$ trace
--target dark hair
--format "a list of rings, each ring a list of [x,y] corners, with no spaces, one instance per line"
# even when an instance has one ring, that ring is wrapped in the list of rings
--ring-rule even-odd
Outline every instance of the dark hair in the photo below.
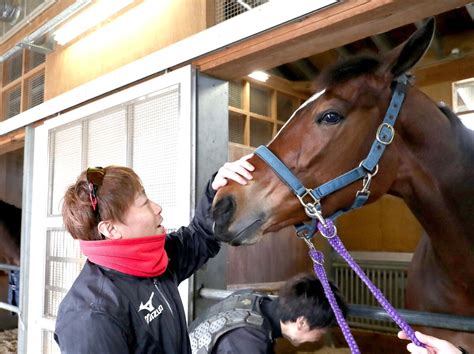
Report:
[[[304,274],[292,278],[280,289],[277,310],[277,314],[282,322],[296,322],[298,317],[303,316],[308,322],[310,329],[321,328],[328,327],[336,323],[336,319],[328,300],[325,295],[323,287],[320,281],[313,275]],[[338,289],[334,284],[330,282],[331,288],[335,296],[337,302],[345,318],[347,314],[347,307]]]
[[[101,220],[111,220],[123,222],[124,215],[139,193],[144,190],[140,179],[133,170],[127,167],[115,166],[109,166],[104,168],[105,174],[103,178],[102,184],[97,191],[98,209]],[[75,184],[68,187],[64,197],[62,209],[63,221],[67,231],[76,239],[89,240],[101,240],[102,238],[97,228],[99,222],[92,208],[89,193],[89,189],[86,178],[86,171],[83,171],[79,176]]]

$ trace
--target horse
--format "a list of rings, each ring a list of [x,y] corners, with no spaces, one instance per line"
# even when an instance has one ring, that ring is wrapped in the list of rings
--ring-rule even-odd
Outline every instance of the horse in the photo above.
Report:
[[[231,183],[218,191],[213,204],[216,237],[232,245],[252,244],[259,241],[265,233],[309,221],[308,212],[301,204],[317,206],[324,219],[354,206],[354,199],[365,193],[367,203],[374,202],[386,193],[402,198],[426,231],[416,249],[408,272],[406,302],[407,309],[467,316],[474,315],[474,136],[447,107],[440,107],[412,84],[412,80],[406,74],[423,56],[429,47],[435,30],[434,19],[429,19],[407,40],[390,51],[376,55],[362,55],[347,59],[322,73],[315,85],[316,93],[298,108],[266,148],[308,189],[297,198],[292,190],[263,159],[260,153],[248,159],[255,167],[252,180],[244,186]],[[474,334],[430,328],[423,330],[474,351]],[[363,169],[364,174],[360,179],[353,179],[316,197],[309,194],[313,186],[325,186],[339,175]],[[399,114],[394,126],[389,126],[384,115],[392,101],[402,76],[405,80],[404,102],[392,106]],[[377,164],[365,169],[368,153],[375,147],[383,152]]]
[[[20,255],[21,233],[21,209],[14,206],[1,200],[0,201],[0,263],[6,263],[11,265],[20,266]]]

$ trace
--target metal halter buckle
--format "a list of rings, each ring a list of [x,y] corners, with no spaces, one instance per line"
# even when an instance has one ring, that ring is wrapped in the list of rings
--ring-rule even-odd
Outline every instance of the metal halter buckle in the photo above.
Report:
[[[377,141],[384,145],[388,145],[392,143],[393,139],[394,139],[395,133],[393,126],[385,122],[384,122],[377,128],[376,139]],[[382,138],[380,135],[384,127],[390,130],[390,135],[391,133],[390,139],[387,141],[383,139]]]
[[[311,189],[305,188],[305,192],[302,196],[296,195],[302,205],[305,207],[308,205],[315,205],[313,206],[319,205],[320,201],[320,200],[316,198],[313,194],[313,190]],[[312,201],[312,203],[306,203],[304,200],[305,197],[309,195],[311,197]]]

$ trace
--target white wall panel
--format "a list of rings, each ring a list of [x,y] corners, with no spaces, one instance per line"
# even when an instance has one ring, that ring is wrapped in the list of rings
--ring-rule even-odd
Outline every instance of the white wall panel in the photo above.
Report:
[[[35,295],[29,298],[28,308],[32,309],[28,314],[27,352],[36,354],[41,347],[44,353],[51,353],[57,350],[51,336],[59,304],[82,268],[85,258],[80,252],[78,243],[65,231],[62,221],[60,206],[66,188],[74,182],[81,171],[90,166],[125,165],[133,168],[142,179],[147,194],[164,208],[164,224],[169,230],[189,223],[193,203],[194,183],[192,170],[194,154],[193,130],[195,109],[193,98],[194,80],[192,67],[187,67],[137,85],[109,96],[50,120],[35,130],[35,144],[33,198],[33,210],[31,232],[36,238],[32,244],[36,253],[31,254],[29,288],[34,290]],[[179,287],[186,310],[188,290],[186,281]],[[42,212],[48,208],[51,213]]]

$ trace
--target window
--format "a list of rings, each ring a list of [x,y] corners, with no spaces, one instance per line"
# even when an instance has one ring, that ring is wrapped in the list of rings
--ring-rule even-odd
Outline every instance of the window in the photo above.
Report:
[[[229,83],[229,142],[249,147],[257,147],[268,143],[275,135],[307,96],[292,89],[291,82],[281,79],[274,78],[272,81],[262,84],[252,80],[245,80]]]
[[[45,55],[26,50],[22,50],[3,63],[2,72],[0,103],[2,109],[0,113],[0,121],[6,120],[43,102],[44,98],[45,76],[44,77]]]
[[[7,20],[0,23],[0,40],[3,42],[13,35],[22,28],[30,23],[38,14],[49,6],[55,2],[51,0],[23,0],[21,1],[7,1],[3,6],[7,7],[4,9],[7,16]]]
[[[474,78],[469,79],[453,83],[453,104],[454,110],[462,121],[465,126],[474,131]]]
[[[216,23],[219,23],[243,13],[261,5],[268,2],[268,0],[215,0],[215,17]]]

